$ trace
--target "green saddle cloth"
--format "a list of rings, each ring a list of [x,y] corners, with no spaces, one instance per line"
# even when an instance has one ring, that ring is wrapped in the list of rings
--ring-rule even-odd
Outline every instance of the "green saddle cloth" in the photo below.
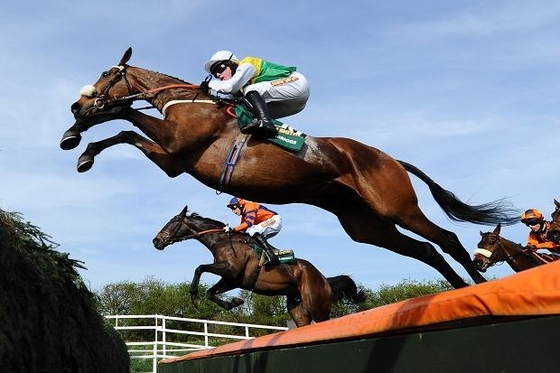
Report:
[[[275,253],[279,260],[281,264],[288,264],[295,263],[296,259],[293,250],[275,250]],[[251,246],[253,250],[258,258],[261,258],[261,262],[262,264],[263,249],[257,244],[252,244]]]
[[[274,137],[266,138],[265,140],[280,146],[291,151],[299,151],[305,142],[305,137],[306,135],[290,126],[272,118],[272,122],[276,127],[279,133]],[[254,117],[250,110],[240,103],[237,103],[234,108],[234,111],[236,115],[240,129],[242,129],[253,121]]]

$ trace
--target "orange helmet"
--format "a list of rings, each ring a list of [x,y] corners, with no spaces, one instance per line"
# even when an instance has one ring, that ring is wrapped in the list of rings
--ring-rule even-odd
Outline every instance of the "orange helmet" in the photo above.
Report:
[[[543,221],[544,217],[542,213],[537,209],[529,209],[522,213],[520,221],[523,222],[531,220],[536,220]]]

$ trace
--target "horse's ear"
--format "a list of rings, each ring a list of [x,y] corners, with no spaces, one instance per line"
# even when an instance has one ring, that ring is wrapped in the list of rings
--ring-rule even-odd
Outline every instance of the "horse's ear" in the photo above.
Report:
[[[479,231],[480,236],[484,236],[484,233],[481,231]]]
[[[494,228],[493,234],[497,234],[499,235],[501,229],[501,225],[499,222],[498,224],[495,229]]]
[[[555,206],[560,207],[560,202],[558,202],[555,198],[554,201]]]
[[[182,215],[186,215],[186,214],[188,210],[188,205],[185,205],[185,206],[182,210],[180,214]]]
[[[119,66],[123,66],[128,62],[131,57],[132,53],[132,49],[130,46],[125,52],[121,60],[118,65]]]

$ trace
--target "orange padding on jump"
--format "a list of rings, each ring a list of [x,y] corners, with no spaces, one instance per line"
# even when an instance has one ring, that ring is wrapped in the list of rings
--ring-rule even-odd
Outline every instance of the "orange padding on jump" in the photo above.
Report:
[[[266,348],[275,348],[367,336],[462,319],[483,316],[524,316],[560,314],[560,261],[538,267],[497,280],[469,287],[416,298],[376,308],[366,311],[299,328],[264,336],[254,339],[227,344],[210,350],[196,351],[181,357],[161,362],[171,362],[234,354],[247,353],[251,350]]]

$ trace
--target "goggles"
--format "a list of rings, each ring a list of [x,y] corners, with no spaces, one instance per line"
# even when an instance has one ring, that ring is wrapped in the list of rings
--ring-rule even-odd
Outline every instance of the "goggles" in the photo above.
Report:
[[[532,219],[522,222],[527,226],[534,226],[542,223],[541,222],[541,221],[537,219]]]
[[[218,78],[218,76],[217,75],[224,72],[228,66],[228,64],[224,61],[219,61],[213,65],[210,70],[211,73],[214,77]]]

